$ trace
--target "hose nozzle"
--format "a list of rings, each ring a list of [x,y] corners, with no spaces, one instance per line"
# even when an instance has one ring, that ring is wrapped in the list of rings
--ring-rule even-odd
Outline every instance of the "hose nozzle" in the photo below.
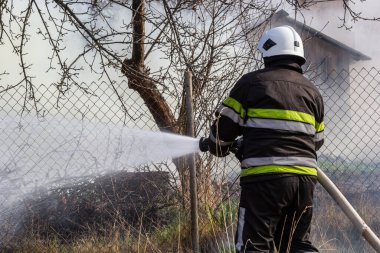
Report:
[[[210,142],[209,138],[205,137],[201,137],[199,141],[199,148],[201,152],[205,152],[209,151],[209,146]]]

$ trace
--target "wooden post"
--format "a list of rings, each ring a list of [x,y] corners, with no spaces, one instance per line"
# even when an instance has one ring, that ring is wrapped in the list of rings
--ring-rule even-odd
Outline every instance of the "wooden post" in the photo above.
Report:
[[[190,171],[190,190],[191,212],[191,223],[192,243],[193,253],[200,253],[199,246],[199,239],[198,216],[198,209],[197,192],[196,173],[195,162],[195,158],[194,154],[188,155],[188,163]],[[192,89],[192,74],[188,69],[185,73],[185,79],[186,101],[186,111],[187,131],[187,135],[194,138],[194,121]]]

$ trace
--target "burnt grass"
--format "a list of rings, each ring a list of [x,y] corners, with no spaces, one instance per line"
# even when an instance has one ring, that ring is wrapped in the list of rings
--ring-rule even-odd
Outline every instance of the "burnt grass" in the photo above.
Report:
[[[57,238],[63,242],[69,242],[82,236],[96,233],[100,235],[107,233],[107,229],[115,226],[137,226],[145,230],[167,223],[170,219],[163,209],[170,207],[173,202],[173,194],[169,182],[169,174],[165,172],[121,172],[109,175],[86,181],[73,185],[52,189],[47,193],[24,201],[24,208],[22,217],[19,221],[17,234],[7,243],[14,245],[25,237],[31,235],[46,239]]]
[[[171,186],[169,172],[121,172],[79,182],[75,184],[56,188],[24,201],[22,213],[16,233],[0,244],[0,252],[17,248],[18,243],[31,235],[48,240],[53,239],[58,240],[62,243],[69,243],[81,237],[85,238],[88,234],[102,236],[116,226],[123,228],[138,228],[136,233],[146,232],[169,223],[174,219],[170,208],[178,203],[178,198]],[[364,248],[370,252],[368,245],[361,237],[361,235],[322,187],[318,185],[315,193],[314,214],[314,223],[321,232],[311,231],[315,235],[313,240],[321,242],[328,241],[326,248],[354,250],[346,252],[359,252]],[[380,190],[377,185],[380,181],[380,171],[370,171],[360,170],[362,171],[325,172],[342,192],[376,234],[380,234],[380,219],[378,215],[380,208]],[[230,189],[238,187],[238,183],[229,185]],[[324,238],[319,233],[327,234]],[[235,194],[232,198],[238,198]]]

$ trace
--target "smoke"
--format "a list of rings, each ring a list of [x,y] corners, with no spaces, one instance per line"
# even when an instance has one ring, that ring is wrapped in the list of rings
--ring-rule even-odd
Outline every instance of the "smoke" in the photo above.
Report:
[[[102,63],[99,55],[93,50],[84,54],[86,45],[94,43],[84,32],[79,30],[68,22],[64,22],[61,29],[59,27],[61,20],[67,19],[57,7],[50,3],[45,5],[37,2],[34,6],[32,3],[33,10],[28,23],[25,27],[26,43],[23,48],[23,56],[27,75],[31,77],[33,84],[37,87],[42,84],[46,85],[57,84],[60,80],[60,74],[62,71],[58,62],[67,67],[76,59],[76,63],[70,67],[78,69],[72,77],[77,83],[90,83],[94,81],[105,80],[100,71],[106,69],[111,80],[121,80],[121,73],[119,70],[121,66],[116,68],[108,66],[107,60]],[[8,75],[0,75],[0,80],[2,85],[13,85],[19,82],[23,75],[23,71],[20,65],[20,55],[18,51],[14,50],[13,46],[19,47],[21,44],[21,36],[8,37],[4,35],[0,44],[0,54],[2,59],[7,59],[7,64],[0,66],[0,73],[8,72]],[[103,31],[109,30],[109,25],[117,31],[127,33],[128,29],[126,26],[130,21],[131,15],[131,11],[126,8],[119,8],[115,5],[111,5],[104,8],[102,13],[107,19],[100,19],[96,21],[96,27],[92,27],[89,22],[86,25],[88,29],[97,29]],[[14,23],[5,23],[10,20],[9,13],[4,11],[2,18],[6,25],[5,27],[7,34],[21,34],[22,29]],[[88,3],[70,5],[71,8],[75,8],[75,12],[83,12],[79,15],[83,22],[88,21],[89,16],[85,14],[89,11]],[[14,15],[22,17],[25,15],[25,10],[30,2],[18,2],[11,8]],[[125,52],[128,42],[125,41],[126,44],[118,43],[107,45],[116,52]],[[37,4],[41,10],[41,14],[47,23],[45,26],[36,8]],[[59,49],[59,58],[53,50],[54,46]],[[48,13],[56,19],[54,24],[49,18]],[[53,45],[49,38],[56,40]],[[45,33],[47,28],[50,34]],[[101,37],[102,33],[96,36]]]
[[[307,10],[301,10],[296,13],[297,20],[365,55],[369,56],[372,60],[350,60],[349,69],[341,70],[342,66],[348,66],[347,62],[342,62],[341,58],[337,58],[339,65],[333,65],[331,60],[324,71],[332,69],[338,72],[329,75],[330,79],[316,80],[325,100],[325,117],[327,140],[323,153],[343,157],[350,160],[363,159],[370,161],[379,161],[377,150],[380,150],[379,139],[380,126],[376,122],[378,117],[377,108],[380,108],[380,102],[377,98],[378,94],[379,74],[373,67],[379,69],[380,49],[377,44],[379,40],[380,21],[353,20],[347,12],[346,25],[349,29],[342,27],[344,14],[343,4],[341,0],[316,3]],[[380,6],[380,1],[368,0],[370,1],[351,1],[349,4],[351,8],[365,18],[373,18],[380,17],[378,10]],[[290,17],[294,18],[296,12],[288,6],[284,6]],[[316,52],[325,53],[321,50]]]
[[[354,62],[352,67],[359,69],[363,67],[368,67],[379,66],[380,62],[380,49],[377,44],[379,40],[380,21],[373,21],[359,20],[355,21],[347,14],[346,24],[349,29],[342,27],[344,14],[343,4],[341,0],[337,1],[327,1],[318,3],[312,6],[307,10],[302,10],[302,13],[297,14],[297,19],[302,22],[327,35],[368,56],[372,58],[370,61],[364,61]],[[375,18],[380,18],[378,11],[380,8],[380,2],[375,0],[368,0],[364,1],[352,1],[348,3],[352,9],[363,17],[370,19]],[[283,6],[292,17],[294,17],[294,10],[288,6]]]

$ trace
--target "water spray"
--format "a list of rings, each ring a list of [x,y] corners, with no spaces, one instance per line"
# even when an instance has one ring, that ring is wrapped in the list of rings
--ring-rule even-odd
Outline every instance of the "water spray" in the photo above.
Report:
[[[10,215],[17,213],[18,205],[26,196],[33,197],[52,188],[57,188],[63,185],[71,185],[86,179],[90,179],[120,171],[133,171],[139,166],[172,159],[199,151],[198,139],[190,137],[160,132],[155,132],[129,128],[122,125],[97,123],[81,120],[70,120],[60,117],[47,117],[40,119],[26,115],[22,118],[5,115],[0,115],[0,139],[2,143],[0,147],[1,156],[0,161],[0,223]]]

